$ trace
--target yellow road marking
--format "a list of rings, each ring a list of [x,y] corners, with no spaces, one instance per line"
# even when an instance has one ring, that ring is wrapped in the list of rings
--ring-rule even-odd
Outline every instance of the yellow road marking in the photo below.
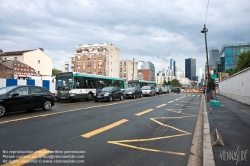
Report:
[[[1,166],[20,166],[31,162],[32,161],[37,159],[50,153],[52,152],[46,149],[42,149],[38,151],[37,151],[25,156],[12,161]]]
[[[140,116],[149,112],[153,111],[155,109],[149,109],[144,111],[143,111],[136,114],[134,115],[139,116]]]
[[[180,99],[176,99],[174,100],[178,100]]]
[[[163,104],[156,107],[159,108],[164,106],[168,104]]]
[[[181,114],[189,115],[196,116],[196,115],[185,113],[181,112]],[[166,110],[177,113],[179,112],[169,109]],[[182,108],[182,110],[183,110],[183,109]]]
[[[118,126],[128,121],[127,119],[123,119],[121,120],[116,122],[101,128],[95,130],[82,135],[80,136],[87,138],[89,138],[98,134],[102,132],[106,131],[110,129]]]
[[[149,119],[163,126],[165,126],[173,129],[187,134],[192,134],[188,132],[177,128],[169,125],[164,124],[156,120],[156,118],[151,118]]]

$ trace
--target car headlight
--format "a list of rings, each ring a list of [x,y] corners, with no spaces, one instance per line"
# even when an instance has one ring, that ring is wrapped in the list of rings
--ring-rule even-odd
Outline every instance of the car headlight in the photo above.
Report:
[[[77,94],[75,93],[71,93],[70,96],[75,96]]]
[[[107,93],[103,96],[109,96],[109,93]]]
[[[132,94],[132,92],[127,92],[127,94]]]

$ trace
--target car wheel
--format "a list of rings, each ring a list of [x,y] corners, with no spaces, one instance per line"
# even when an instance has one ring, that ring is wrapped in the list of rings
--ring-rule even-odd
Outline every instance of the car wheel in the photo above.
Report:
[[[110,96],[109,99],[110,103],[113,99],[112,96]]]
[[[95,102],[98,102],[98,100],[95,100]]]
[[[120,100],[123,100],[123,95],[121,95]]]
[[[137,98],[136,97],[135,93],[134,95],[133,93],[133,99]]]
[[[45,111],[49,111],[52,107],[52,102],[50,100],[46,100],[43,105],[42,109]]]
[[[140,98],[142,98],[142,94],[141,93]]]
[[[156,93],[154,93],[154,96],[156,96]]]
[[[93,94],[92,93],[88,93],[87,101],[88,100],[89,101],[93,100]]]
[[[0,104],[0,117],[5,115],[7,111],[6,107],[4,105]]]

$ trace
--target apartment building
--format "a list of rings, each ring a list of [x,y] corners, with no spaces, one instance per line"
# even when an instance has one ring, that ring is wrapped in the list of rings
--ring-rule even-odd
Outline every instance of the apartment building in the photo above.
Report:
[[[138,63],[138,75],[140,72],[140,75],[143,75],[143,79],[149,81],[155,81],[155,68],[153,63],[149,61],[148,62],[140,61]]]
[[[38,48],[40,49],[30,50],[17,51],[7,52],[3,52],[1,56],[3,60],[3,61],[12,60],[16,60],[32,68],[36,71],[38,75],[44,75],[51,76],[52,74],[52,58],[45,54],[43,49],[42,48]]]
[[[74,71],[77,72],[87,73],[92,74],[108,76],[113,77],[119,77],[119,68],[120,50],[112,44],[104,43],[100,43],[98,44],[93,44],[77,45],[76,47],[76,51],[74,57],[75,58],[71,57],[71,64],[74,64]],[[71,68],[73,66],[69,66],[71,70]]]
[[[120,75],[119,73],[120,78],[122,78],[126,80],[127,83],[130,79],[131,80],[137,79],[137,75],[138,71],[137,66],[137,62],[135,62],[128,60],[120,60]]]

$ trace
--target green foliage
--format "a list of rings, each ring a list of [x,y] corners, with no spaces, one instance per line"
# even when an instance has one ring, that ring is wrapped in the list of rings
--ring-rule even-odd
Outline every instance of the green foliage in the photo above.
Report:
[[[229,76],[233,75],[235,72],[233,69],[227,69],[223,72],[229,73]]]
[[[170,84],[174,87],[181,87],[183,85],[179,83],[179,80],[175,79],[173,80],[172,80]]]
[[[52,70],[52,76],[56,76],[57,73],[61,72],[61,71],[55,68],[53,69]]]
[[[246,68],[250,67],[250,50],[246,51],[240,54],[238,58],[238,62],[237,64],[236,71],[238,72],[245,69]]]
[[[167,84],[166,80],[165,79],[162,86],[165,87]]]

